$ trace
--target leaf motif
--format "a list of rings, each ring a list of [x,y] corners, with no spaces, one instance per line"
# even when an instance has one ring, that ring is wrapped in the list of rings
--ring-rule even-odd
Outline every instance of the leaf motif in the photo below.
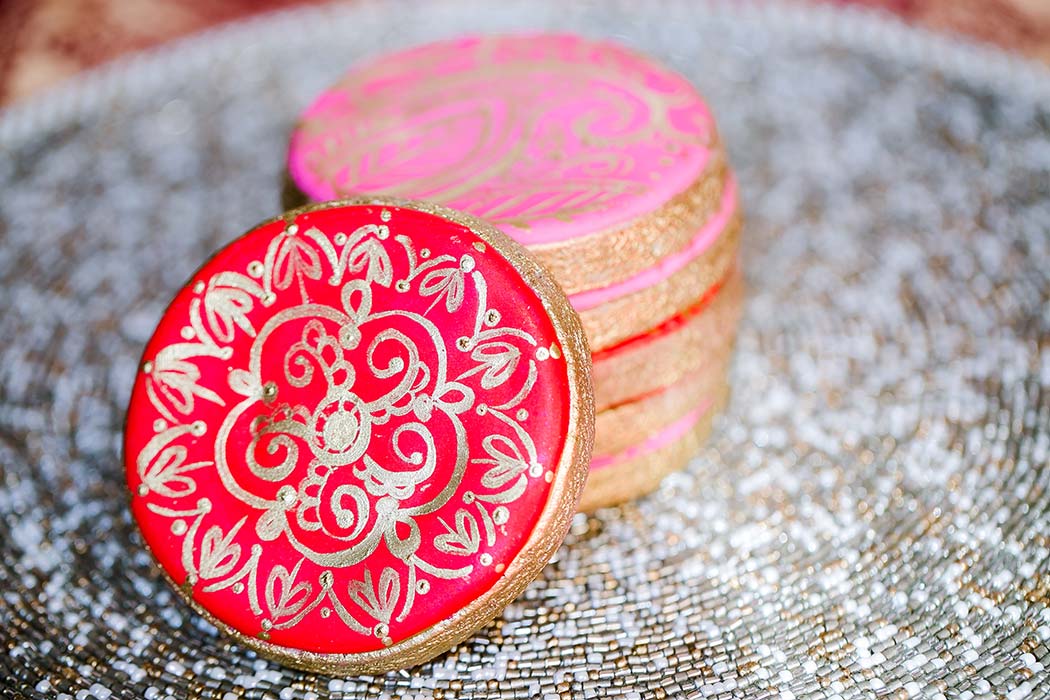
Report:
[[[239,328],[251,337],[255,337],[256,332],[247,316],[254,308],[254,297],[261,299],[265,294],[261,286],[255,281],[243,274],[227,271],[218,275],[211,280],[204,298],[205,315],[218,340],[229,343],[235,335],[235,330]]]
[[[262,390],[262,386],[247,370],[239,369],[234,369],[229,372],[227,380],[228,384],[232,390],[242,396],[251,397],[259,395]]]
[[[304,236],[312,240],[324,255],[332,269],[336,271],[338,264],[338,256],[328,236],[315,227],[311,227],[305,231]]]
[[[374,619],[380,622],[389,624],[400,595],[400,576],[394,568],[386,566],[380,576],[377,587],[374,587],[370,569],[365,569],[363,581],[353,581],[348,585],[349,598]]]
[[[184,415],[189,415],[194,411],[195,396],[219,405],[224,405],[222,398],[213,391],[198,384],[201,375],[198,367],[192,363],[181,358],[170,351],[179,346],[170,346],[160,352],[154,361],[154,366],[150,374],[148,386],[153,394],[158,394],[171,406]]]
[[[160,450],[153,460],[140,468],[140,476],[144,485],[151,491],[168,498],[178,498],[193,493],[197,487],[194,480],[185,474],[213,463],[205,461],[186,464],[187,450],[184,445],[170,445]]]
[[[560,173],[556,182],[549,179],[537,183],[532,187],[525,187],[520,180],[508,180],[504,183],[492,182],[487,184],[488,193],[485,199],[471,204],[471,213],[499,226],[505,224],[527,228],[534,220],[555,217],[571,220],[588,211],[603,210],[610,200],[627,192],[637,191],[638,186],[620,178],[603,177],[600,184],[596,186],[594,177],[576,176]],[[580,134],[590,131],[590,126],[579,124]],[[592,163],[591,168],[601,169],[603,162]],[[587,138],[595,139],[597,135],[590,133]]]
[[[287,289],[299,277],[304,276],[315,281],[321,278],[321,267],[320,254],[302,238],[294,235],[287,235],[281,243],[276,255],[273,274],[273,282],[275,287],[280,290]]]
[[[392,282],[393,276],[392,264],[388,252],[378,239],[368,237],[357,244],[349,253],[347,261],[348,270],[355,273],[365,270],[365,280],[369,283],[376,283],[384,287],[389,287]]]
[[[437,549],[447,554],[462,556],[467,556],[477,552],[480,544],[480,532],[476,521],[471,513],[464,509],[459,509],[455,515],[455,529],[451,528],[443,519],[438,518],[448,531],[447,534],[438,535],[434,540],[434,544]]]
[[[438,295],[434,303],[444,297],[446,310],[451,313],[457,311],[461,306],[463,301],[465,284],[463,271],[457,266],[432,270],[424,277],[419,287],[420,296]]]
[[[506,341],[494,341],[479,345],[471,352],[471,359],[480,363],[476,370],[484,370],[480,382],[483,389],[492,389],[505,383],[513,374],[518,365],[521,355],[520,349]]]
[[[234,569],[240,559],[241,547],[233,539],[247,518],[243,517],[225,536],[219,526],[212,526],[203,536],[200,547],[199,575],[206,580],[226,576]]]
[[[504,435],[496,434],[486,437],[483,441],[483,447],[490,458],[475,459],[476,462],[494,465],[481,477],[482,486],[492,489],[499,489],[528,470],[529,464],[520,451],[516,443]]]
[[[263,541],[273,541],[283,533],[287,524],[287,520],[283,508],[278,506],[274,506],[262,513],[256,523],[256,533]]]
[[[302,581],[295,583],[302,561],[302,559],[290,572],[282,565],[278,564],[274,566],[268,578],[265,590],[265,599],[273,620],[296,615],[308,602],[313,587],[309,581]]]

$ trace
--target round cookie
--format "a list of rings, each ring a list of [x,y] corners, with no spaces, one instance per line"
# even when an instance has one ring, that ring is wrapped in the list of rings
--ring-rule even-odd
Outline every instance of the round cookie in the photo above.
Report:
[[[737,203],[735,183],[731,178],[724,190],[720,208],[695,235],[686,248],[666,256],[655,265],[624,281],[598,289],[570,295],[570,300],[579,313],[592,350],[600,351],[643,334],[686,311],[714,285],[724,278],[736,262],[741,219]]]
[[[731,352],[743,303],[745,287],[742,273],[735,267],[725,279],[711,286],[698,301],[686,311],[646,333],[607,349],[593,353],[593,375],[596,411],[601,412],[613,406],[630,402],[678,382]]]
[[[709,358],[703,368],[668,387],[660,389],[626,403],[598,412],[595,418],[595,437],[592,463],[599,464],[645,441],[698,407],[709,403],[720,387],[726,383],[731,349],[730,345],[717,356]]]
[[[630,279],[686,245],[720,206],[727,169],[712,117],[701,97],[684,78],[646,57],[612,43],[563,34],[524,34],[443,41],[379,57],[356,67],[306,109],[291,136],[288,157],[289,190],[315,202],[359,193],[384,193],[435,201],[489,220],[528,248],[569,293],[590,290]]]
[[[161,568],[191,605],[242,644],[289,665],[332,673],[377,673],[422,662],[460,642],[498,614],[542,569],[564,537],[586,478],[594,433],[588,349],[577,319],[557,285],[520,247],[487,223],[437,207],[392,200],[365,199],[303,208],[257,226],[209,259],[176,296],[146,347],[125,423],[125,459],[133,513]]]
[[[642,496],[656,489],[666,476],[685,467],[696,455],[710,434],[713,422],[728,400],[729,386],[723,383],[709,402],[705,402],[671,424],[664,426],[641,443],[633,446],[618,454],[593,460],[586,488],[579,506],[580,511],[589,513],[599,508],[619,504]]]

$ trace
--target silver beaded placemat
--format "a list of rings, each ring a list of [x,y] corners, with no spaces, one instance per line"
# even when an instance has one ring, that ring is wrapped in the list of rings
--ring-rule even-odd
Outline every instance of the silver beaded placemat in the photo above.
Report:
[[[568,698],[1039,697],[1050,693],[1050,342],[1050,81],[1043,69],[862,13],[757,4],[445,0],[436,3],[365,0],[337,9],[301,10],[206,34],[152,55],[121,62],[0,118],[0,696],[78,698]],[[616,38],[657,55],[691,77],[711,100],[739,175],[749,218],[743,247],[750,294],[732,376],[734,395],[709,447],[651,498],[576,520],[569,539],[543,577],[492,626],[430,665],[380,678],[331,679],[283,669],[231,645],[176,600],[149,561],[126,511],[120,441],[123,411],[139,354],[167,299],[206,255],[257,221],[276,213],[286,134],[298,110],[355,59],[459,31],[559,26]]]

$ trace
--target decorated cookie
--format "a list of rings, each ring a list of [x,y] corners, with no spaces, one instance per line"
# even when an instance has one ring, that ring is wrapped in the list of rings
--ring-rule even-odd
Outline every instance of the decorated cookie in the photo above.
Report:
[[[594,445],[592,463],[600,465],[606,458],[611,458],[645,441],[696,408],[713,402],[712,398],[725,383],[730,355],[724,351],[719,357],[713,357],[703,368],[668,387],[651,392],[634,400],[596,413]]]
[[[701,402],[672,422],[653,431],[641,442],[633,445],[616,454],[597,456],[593,460],[587,486],[579,507],[582,512],[590,512],[599,508],[622,503],[649,493],[658,487],[663,478],[673,472],[681,470],[697,453],[710,433],[713,421],[724,405],[728,397],[729,386],[723,382],[707,400]]]
[[[719,209],[727,169],[712,118],[703,100],[685,79],[654,61],[616,44],[561,34],[532,34],[448,40],[381,57],[357,66],[307,108],[291,136],[288,158],[289,193],[293,200],[321,201],[352,194],[381,193],[435,201],[488,220],[526,246],[570,293],[603,287],[631,278],[688,244],[698,229]]]
[[[587,475],[593,432],[589,353],[577,318],[555,283],[519,246],[487,223],[437,207],[368,198],[304,208],[258,226],[211,258],[175,297],[146,348],[128,409],[125,440],[127,479],[135,518],[159,565],[189,603],[245,646],[292,666],[332,672],[375,673],[423,662],[466,638],[493,618],[541,571],[566,532]]]
[[[722,205],[717,212],[694,236],[686,248],[663,258],[653,266],[624,281],[598,289],[570,295],[570,302],[579,313],[592,350],[599,351],[646,333],[668,320],[686,312],[714,285],[723,280],[736,263],[741,219],[737,206],[735,183],[731,179],[724,191]]]
[[[721,365],[731,354],[744,298],[744,285],[741,272],[735,267],[727,277],[711,286],[693,306],[646,333],[614,346],[593,354],[593,374],[596,411],[601,412],[611,407],[628,403],[680,382],[714,364]]]

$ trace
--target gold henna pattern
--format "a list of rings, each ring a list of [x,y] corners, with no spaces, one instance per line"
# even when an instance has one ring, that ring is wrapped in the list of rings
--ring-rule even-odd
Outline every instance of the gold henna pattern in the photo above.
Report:
[[[440,581],[465,576],[476,566],[474,556],[495,544],[530,479],[550,477],[553,465],[540,465],[536,447],[517,410],[535,386],[538,363],[563,359],[559,344],[543,344],[522,328],[500,325],[504,314],[489,301],[487,283],[471,255],[431,257],[407,236],[393,234],[383,214],[382,221],[335,235],[290,223],[271,240],[263,260],[250,262],[243,273],[226,271],[194,284],[183,341],[161,348],[144,365],[148,401],[162,418],[154,424],[156,434],[134,459],[140,483],[136,496],[149,498],[148,510],[171,521],[171,532],[181,539],[186,585],[210,592],[229,590],[243,597],[260,622],[263,641],[271,630],[290,628],[322,606],[352,630],[390,643],[389,625],[410,615],[415,599]],[[423,312],[373,309],[373,289],[393,287],[453,314],[466,311],[465,298],[476,300],[471,333],[447,345],[440,330]],[[194,471],[214,468],[227,492],[255,511],[227,529],[208,521],[213,507],[209,498],[200,498],[194,508],[167,507],[162,500],[192,497],[196,490]],[[226,405],[223,398],[206,383],[195,360],[218,357],[233,363],[224,380],[239,398],[212,436],[202,421],[191,421],[197,400]],[[264,549],[258,543],[246,551],[234,540],[240,531],[252,528],[263,542],[283,538],[301,554],[298,563],[274,564],[263,578]],[[364,571],[364,577],[337,591],[331,569],[365,562],[382,542],[404,567]],[[472,411],[489,413],[501,428],[482,440],[483,454],[469,455],[463,416]],[[430,484],[441,447],[432,426],[440,420],[455,438],[455,463],[448,483]],[[463,503],[437,533],[422,533],[415,520],[462,496]],[[371,455],[374,431],[396,418],[406,419],[388,436],[394,464]],[[325,387],[313,405],[284,400],[275,387]],[[339,289],[342,309],[316,304],[310,299],[310,286],[321,283]],[[215,461],[186,462],[188,440],[214,440]],[[427,560],[419,549],[425,536],[439,553],[464,558],[461,566],[449,567]],[[251,311],[271,305],[287,294],[296,301],[256,327]],[[458,488],[469,462],[484,470],[479,489],[459,495]],[[466,381],[472,379],[482,391],[498,389],[511,399],[488,406]],[[450,377],[448,351],[470,358],[467,369]],[[240,338],[251,339],[246,364],[239,364],[231,343]],[[326,569],[310,580],[300,571],[307,560]],[[577,325],[570,350],[578,358],[582,342]],[[243,450],[234,449],[233,435],[250,435]],[[332,476],[348,468],[353,478],[335,483]],[[309,466],[300,477],[294,475],[305,455]],[[284,341],[294,329],[297,340],[289,345]]]

